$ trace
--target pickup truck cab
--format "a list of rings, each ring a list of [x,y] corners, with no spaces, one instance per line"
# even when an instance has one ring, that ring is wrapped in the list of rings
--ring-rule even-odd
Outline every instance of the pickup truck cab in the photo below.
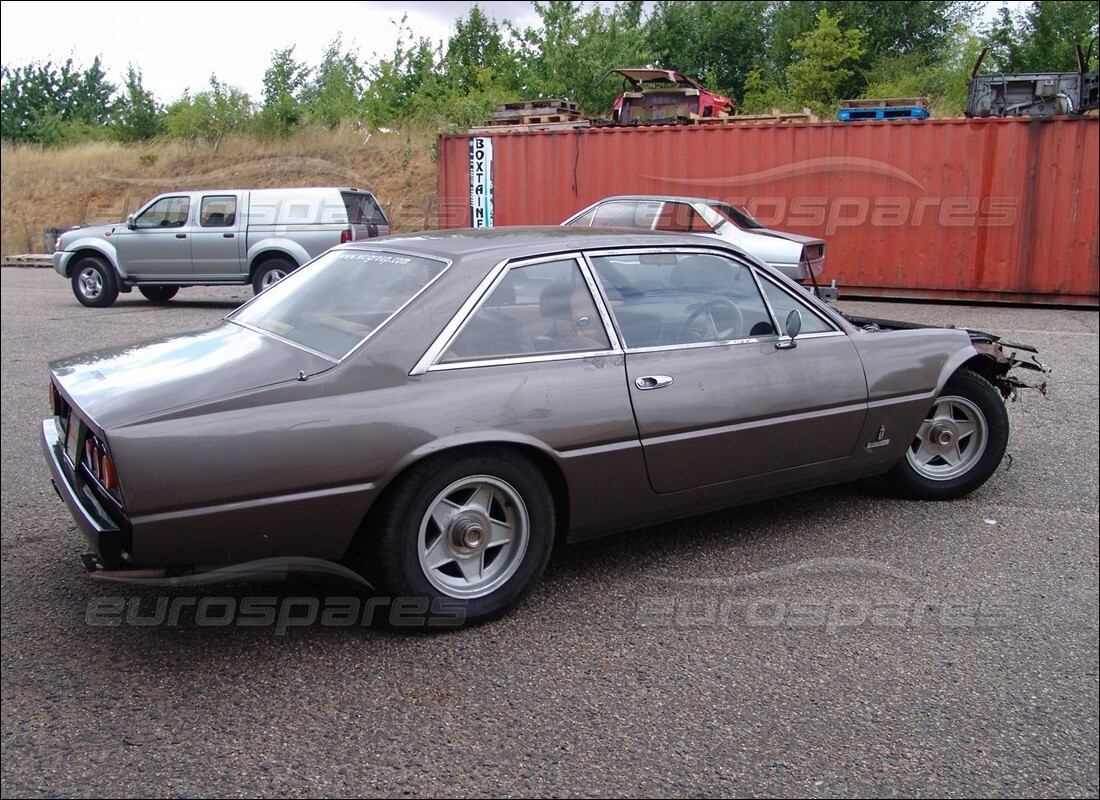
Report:
[[[357,188],[312,188],[182,191],[156,196],[122,223],[76,227],[58,237],[53,256],[54,270],[71,281],[74,295],[86,307],[110,306],[120,293],[137,288],[149,301],[167,302],[183,287],[198,285],[251,285],[256,293],[337,244],[390,234],[389,222],[372,193]]]

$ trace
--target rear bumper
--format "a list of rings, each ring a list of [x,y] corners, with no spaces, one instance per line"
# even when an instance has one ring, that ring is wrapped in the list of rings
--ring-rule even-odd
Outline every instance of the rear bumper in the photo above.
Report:
[[[42,449],[51,473],[51,482],[58,494],[65,503],[75,523],[93,549],[97,560],[105,567],[116,567],[122,562],[122,532],[106,512],[90,488],[69,462],[54,418],[43,420],[41,440]]]

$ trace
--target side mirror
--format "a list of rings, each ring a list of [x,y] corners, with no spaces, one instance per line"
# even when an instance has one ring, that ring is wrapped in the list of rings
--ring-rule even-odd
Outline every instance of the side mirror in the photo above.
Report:
[[[136,230],[136,224],[134,214],[129,214],[126,219],[126,227],[130,230]]]
[[[792,349],[796,346],[795,337],[800,333],[802,324],[802,318],[799,309],[793,309],[788,315],[785,323],[786,337],[776,342],[775,347],[778,349]]]

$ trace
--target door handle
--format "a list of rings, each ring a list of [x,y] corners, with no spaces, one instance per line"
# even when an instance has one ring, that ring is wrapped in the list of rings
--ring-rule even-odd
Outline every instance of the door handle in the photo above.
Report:
[[[647,376],[637,378],[635,382],[636,387],[640,390],[649,390],[666,387],[672,384],[674,380],[671,376],[659,375]]]
[[[177,233],[176,235],[175,233],[175,238],[180,239],[184,239],[186,238],[186,234],[182,233]]]
[[[224,233],[222,234],[223,238],[234,238],[234,233]]]

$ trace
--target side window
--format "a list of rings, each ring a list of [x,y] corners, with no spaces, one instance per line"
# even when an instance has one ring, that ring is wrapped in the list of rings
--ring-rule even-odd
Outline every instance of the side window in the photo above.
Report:
[[[576,261],[571,259],[511,268],[490,295],[471,316],[441,360],[445,363],[540,354],[598,351],[610,348],[610,343],[587,285],[584,281]]]
[[[802,319],[801,335],[830,332],[836,329],[807,304],[798,300],[769,279],[762,277],[761,282],[768,300],[774,310],[780,326],[784,326],[787,318],[791,311],[796,309],[800,311]]]
[[[698,253],[631,254],[594,257],[593,264],[625,344],[629,348],[654,347],[755,338],[774,333],[770,315],[748,266],[723,256]]]
[[[232,195],[206,196],[202,198],[200,206],[199,221],[201,227],[232,227],[236,221],[237,197]]]
[[[665,202],[655,229],[663,231],[686,232],[701,232],[710,233],[714,231],[704,220],[693,207],[685,203],[671,202]]]
[[[135,226],[140,229],[169,227],[175,228],[184,226],[187,222],[189,209],[189,197],[167,197],[157,201],[135,219]]]

